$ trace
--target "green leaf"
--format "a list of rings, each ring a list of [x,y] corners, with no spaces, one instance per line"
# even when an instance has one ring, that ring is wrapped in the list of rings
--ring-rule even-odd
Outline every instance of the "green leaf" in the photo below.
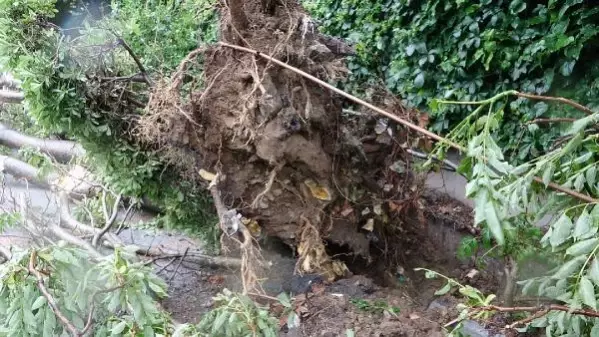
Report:
[[[588,271],[588,276],[595,284],[599,286],[599,261],[595,256],[590,263],[590,267]]]
[[[591,238],[586,240],[580,241],[571,246],[566,250],[566,254],[574,256],[585,255],[589,253],[594,249],[596,248],[598,243],[599,243],[599,238]]]
[[[111,330],[112,335],[121,335],[122,331],[123,332],[127,325],[127,322],[125,321],[121,321],[121,322],[115,325]]]
[[[36,310],[45,305],[47,301],[45,296],[40,295],[33,304],[31,309],[34,310]]]
[[[563,264],[558,270],[551,278],[559,280],[565,279],[569,277],[576,272],[578,272],[580,267],[583,265],[586,260],[586,256],[579,256]]]
[[[420,88],[423,87],[425,80],[425,76],[423,72],[422,72],[418,74],[414,80],[414,85],[416,88]]]
[[[591,223],[591,218],[589,214],[585,209],[578,218],[576,222],[573,234],[574,238],[579,238],[589,232]]]
[[[440,289],[439,289],[436,291],[435,291],[434,295],[439,296],[445,295],[447,293],[451,290],[451,286],[448,282],[445,286]]]
[[[220,311],[222,312],[219,312],[215,320],[214,319],[213,325],[211,330],[213,334],[217,334],[220,330],[224,323],[227,321],[228,317],[228,312],[224,311]]]
[[[499,219],[497,216],[494,206],[492,202],[487,202],[484,208],[484,217],[489,228],[495,239],[499,245],[503,245],[505,241],[504,236],[503,230],[500,223]]]
[[[571,219],[564,213],[563,213],[553,226],[552,229],[553,229],[552,234],[549,241],[552,247],[556,247],[567,241],[571,234],[573,226]]]
[[[593,166],[586,170],[585,175],[587,184],[591,186],[594,186],[596,181],[595,182],[596,177],[597,169],[595,165],[593,165]]]
[[[587,278],[586,277],[582,277],[580,281],[579,291],[580,293],[581,298],[584,304],[592,308],[592,309],[596,309],[596,300],[594,286],[592,282]]]
[[[291,300],[288,294],[286,293],[282,293],[277,296],[277,297],[280,303],[287,308],[291,308]]]
[[[594,324],[590,332],[590,337],[599,337],[599,320],[597,319],[595,319]]]
[[[554,172],[555,168],[554,164],[551,162],[550,162],[545,169],[542,178],[542,180],[546,188],[548,186],[549,182],[551,182]]]

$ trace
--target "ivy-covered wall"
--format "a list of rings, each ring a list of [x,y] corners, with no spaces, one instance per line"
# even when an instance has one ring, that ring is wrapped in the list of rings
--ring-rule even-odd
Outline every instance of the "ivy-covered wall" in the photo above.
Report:
[[[464,101],[483,99],[509,89],[539,94],[560,95],[594,106],[598,105],[599,63],[595,56],[596,46],[599,41],[599,4],[593,1],[571,0],[524,1],[520,0],[434,0],[430,1],[384,0],[363,1],[353,0],[303,0],[304,5],[319,21],[322,30],[329,34],[346,38],[355,43],[358,55],[350,60],[351,84],[368,82],[375,78],[383,79],[386,86],[406,100],[411,105],[431,112],[432,121],[431,130],[444,132],[463,119],[468,110],[462,106],[447,106],[431,111],[429,104],[436,98]],[[518,100],[509,102],[501,130],[497,136],[509,153],[522,159],[536,154],[550,145],[560,125],[541,126],[541,130],[525,123],[535,118],[571,115],[576,113],[562,106],[549,106],[543,103]]]

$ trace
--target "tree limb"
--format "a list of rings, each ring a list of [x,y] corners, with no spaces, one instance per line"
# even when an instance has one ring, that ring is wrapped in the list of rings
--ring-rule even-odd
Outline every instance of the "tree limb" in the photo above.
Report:
[[[45,285],[44,277],[36,268],[37,253],[34,249],[31,253],[28,266],[28,271],[36,277],[37,281],[37,286],[40,291],[46,299],[48,304],[55,315],[64,327],[69,331],[72,336],[82,336],[82,334],[66,316],[62,313],[57,304],[56,301]]]
[[[106,197],[105,193],[102,200],[105,217],[105,226],[98,232],[94,236],[92,242],[92,247],[96,247],[98,242],[102,237],[102,236],[106,234],[114,223],[118,214],[118,207],[123,196],[119,194],[114,203],[112,210],[112,215],[109,217],[108,212],[106,205]]]
[[[525,123],[527,124],[531,124],[550,123],[571,122],[573,122],[577,120],[574,118],[538,118]]]
[[[543,96],[525,93],[519,92],[515,92],[514,94],[519,97],[527,98],[528,99],[544,101],[557,102],[572,106],[576,109],[583,112],[588,115],[592,115],[594,112],[590,109],[578,103],[568,99],[561,97]]]
[[[21,103],[24,99],[24,94],[20,92],[16,92],[7,90],[0,90],[0,103],[5,103],[12,104]]]
[[[49,140],[32,137],[11,129],[0,123],[0,144],[12,148],[21,148],[27,146],[32,147],[39,150],[43,153],[48,155],[60,162],[68,162],[75,158],[85,156],[85,151],[82,146],[72,141],[56,140]]]

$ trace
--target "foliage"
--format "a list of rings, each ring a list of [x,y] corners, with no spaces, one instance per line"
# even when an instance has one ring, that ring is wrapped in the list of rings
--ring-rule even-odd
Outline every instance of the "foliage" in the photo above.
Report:
[[[30,270],[31,264],[43,274],[44,284],[62,314],[80,330],[86,325],[89,313],[93,312],[93,331],[95,336],[120,335],[129,334],[135,336],[164,336],[168,328],[168,318],[157,308],[154,296],[162,297],[166,295],[164,282],[150,273],[151,269],[144,264],[131,262],[129,254],[120,250],[96,264],[92,263],[86,251],[66,246],[54,246],[35,251],[31,250],[16,252],[11,260],[0,266],[0,333],[4,336],[58,336],[65,333],[65,329],[48,304],[49,298],[41,293],[39,283],[36,277]]]
[[[489,312],[480,309],[490,305],[496,296],[493,294],[486,296],[479,290],[469,285],[463,285],[453,279],[431,270],[423,268],[416,268],[415,271],[425,271],[425,278],[432,279],[441,278],[445,280],[445,285],[440,289],[435,292],[435,296],[442,296],[457,288],[460,295],[461,295],[466,299],[466,303],[460,303],[457,309],[460,311],[457,323],[452,330],[446,335],[449,337],[462,337],[460,333],[463,326],[462,324],[464,320],[471,318],[472,319],[487,319],[491,316]]]
[[[599,148],[597,142],[596,124],[599,120],[599,114],[594,113],[576,121],[562,135],[562,145],[520,165],[513,165],[505,159],[493,136],[493,132],[499,127],[507,97],[516,93],[511,90],[479,102],[468,102],[479,107],[453,130],[449,134],[451,140],[467,146],[466,158],[459,169],[468,176],[467,194],[475,203],[475,222],[490,232],[497,245],[506,249],[505,254],[518,256],[522,238],[518,228],[526,233],[535,233],[528,240],[530,251],[558,262],[558,266],[542,275],[520,282],[523,292],[561,302],[572,308],[585,308],[597,310],[597,288],[599,284],[599,263],[596,256],[599,251],[599,207],[596,200],[599,195],[599,182],[596,175]],[[554,312],[533,321],[532,326],[544,327],[549,335],[588,335],[597,323],[595,319],[566,312]],[[547,188],[551,183],[584,195],[587,200],[554,191]],[[553,216],[541,236],[533,226],[546,215]],[[442,145],[435,150],[435,154],[443,157],[446,146]],[[460,104],[464,102],[438,101],[438,104]]]
[[[216,36],[216,15],[212,0],[194,1],[120,1],[113,3],[113,12],[100,20],[86,20],[79,30],[60,31],[50,22],[56,14],[55,1],[23,0],[0,0],[0,63],[7,67],[13,75],[21,81],[27,104],[27,112],[44,133],[62,133],[82,144],[87,151],[91,167],[104,179],[104,183],[122,194],[135,197],[148,197],[166,210],[163,222],[167,227],[180,226],[193,226],[203,230],[214,226],[214,216],[206,197],[199,187],[181,182],[176,172],[167,169],[167,164],[151,149],[133,139],[130,121],[144,112],[135,103],[147,100],[148,91],[144,84],[114,81],[106,82],[100,78],[136,75],[140,71],[132,55],[126,51],[119,38],[130,46],[151,76],[160,77],[169,75],[183,58],[200,43],[212,42]]]
[[[279,322],[276,318],[272,317],[267,309],[262,307],[245,295],[237,294],[226,289],[215,297],[215,302],[216,308],[203,316],[201,322],[196,326],[185,325],[181,326],[175,331],[174,336],[199,337],[207,336],[222,337],[241,337],[250,336],[255,337],[262,336],[266,337],[279,335]]]
[[[489,0],[465,1],[436,0],[432,1],[395,1],[379,0],[368,2],[353,0],[303,0],[304,5],[321,22],[321,30],[331,35],[343,37],[355,43],[357,56],[350,59],[349,66],[352,74],[346,86],[355,91],[365,82],[372,82],[372,78],[381,78],[386,86],[406,100],[407,104],[420,108],[427,108],[434,97],[464,101],[477,101],[509,89],[539,94],[564,95],[586,104],[597,106],[599,63],[595,62],[594,47],[599,40],[598,31],[599,7],[593,2],[577,0],[531,2],[520,0],[493,1]],[[552,140],[559,134],[560,125],[552,125],[541,130],[533,126],[527,128],[526,122],[541,116],[549,117],[575,114],[572,109],[554,108],[542,102],[531,102],[521,99],[513,99],[506,103],[505,116],[495,132],[499,135],[497,140],[504,151],[519,160],[536,156],[548,149]],[[439,132],[454,128],[471,110],[468,106],[445,106],[432,113],[432,130]]]
[[[377,314],[381,314],[386,312],[392,315],[396,315],[400,312],[400,308],[389,305],[386,301],[382,300],[377,300],[371,301],[364,299],[350,299],[350,302],[358,309],[367,312]]]

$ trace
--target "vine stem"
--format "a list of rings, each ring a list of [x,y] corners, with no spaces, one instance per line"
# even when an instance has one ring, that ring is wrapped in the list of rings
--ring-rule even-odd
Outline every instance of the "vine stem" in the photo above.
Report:
[[[331,85],[299,69],[277,59],[253,49],[227,43],[220,41],[218,45],[228,48],[252,54],[265,59],[304,77],[354,102],[370,109],[402,125],[420,133],[430,138],[450,146],[463,153],[466,153],[466,148],[459,144],[403,119],[396,115],[384,110]],[[514,90],[510,90],[499,94],[486,100],[475,102],[465,102],[439,101],[439,103],[454,104],[468,104],[473,105],[488,104],[510,95],[532,99],[555,101],[573,106],[582,111],[593,111],[575,102],[562,98],[540,96],[529,94],[524,94]],[[599,200],[573,190],[561,186],[550,181],[546,186],[554,190],[567,194],[575,198],[588,202],[599,202]],[[543,180],[538,177],[533,177],[534,181],[543,184]]]

